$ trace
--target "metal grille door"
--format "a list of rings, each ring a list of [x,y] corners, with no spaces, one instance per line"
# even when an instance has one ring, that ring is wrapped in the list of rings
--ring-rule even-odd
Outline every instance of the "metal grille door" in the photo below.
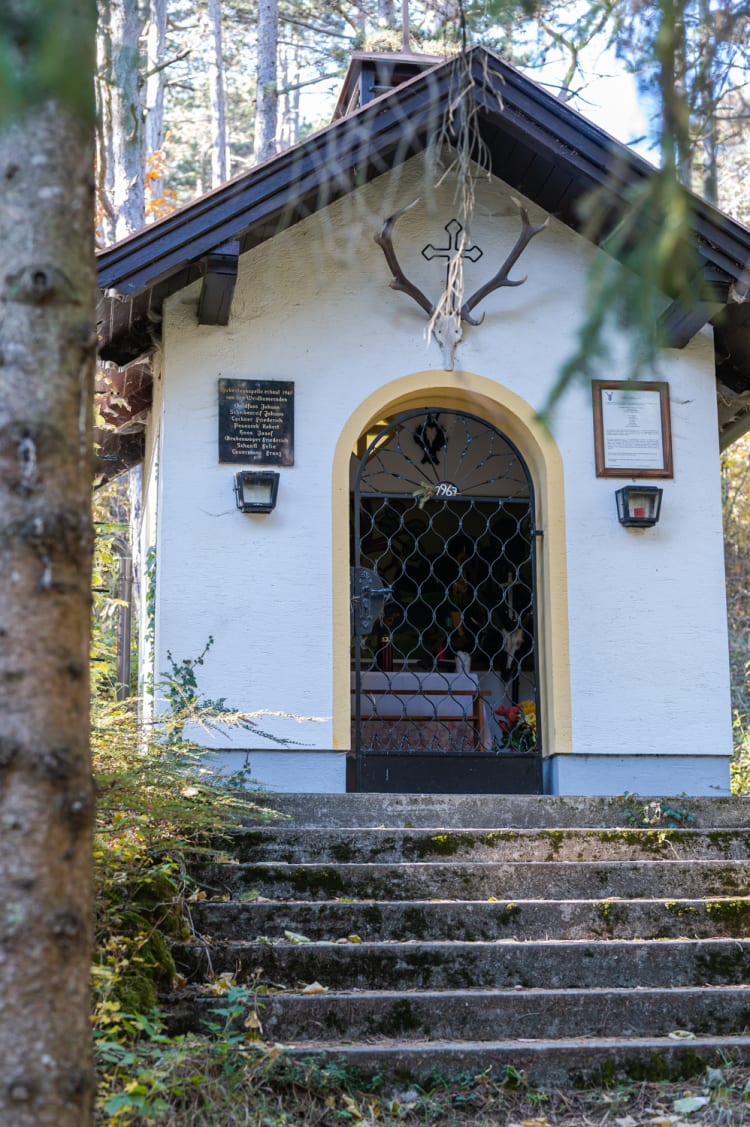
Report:
[[[360,456],[353,459],[352,568],[352,723],[360,789],[377,775],[385,785],[368,789],[398,789],[390,769],[398,759],[412,759],[411,773],[443,771],[442,790],[462,790],[459,777],[453,786],[445,770],[460,774],[468,765],[491,761],[495,777],[502,759],[539,757],[536,643],[534,499],[529,471],[514,444],[493,426],[475,415],[439,407],[426,407],[394,418],[368,437]],[[536,781],[519,789],[539,789]]]

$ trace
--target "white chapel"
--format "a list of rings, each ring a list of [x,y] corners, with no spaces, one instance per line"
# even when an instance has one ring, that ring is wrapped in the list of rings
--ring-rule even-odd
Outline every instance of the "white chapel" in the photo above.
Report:
[[[154,559],[153,670],[210,648],[200,669],[200,690],[260,718],[254,731],[228,729],[205,735],[206,749],[230,769],[248,760],[253,777],[272,790],[596,794],[727,794],[732,749],[720,486],[720,448],[750,427],[749,231],[697,198],[692,199],[699,298],[688,307],[667,291],[655,311],[664,347],[649,379],[627,383],[627,333],[615,329],[593,378],[574,383],[557,403],[548,426],[541,416],[582,324],[590,269],[627,212],[629,188],[654,174],[647,163],[487,50],[479,46],[455,61],[404,55],[355,55],[331,125],[100,254],[100,355],[118,399],[100,436],[105,477],[141,461],[144,481],[141,556]],[[592,237],[579,206],[596,189],[606,198],[606,220]]]

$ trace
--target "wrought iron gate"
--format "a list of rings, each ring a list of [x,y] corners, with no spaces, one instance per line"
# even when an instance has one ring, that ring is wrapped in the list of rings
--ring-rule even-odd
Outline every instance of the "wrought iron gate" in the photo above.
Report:
[[[536,633],[534,493],[530,474],[516,446],[493,425],[472,414],[435,406],[404,413],[383,425],[354,460],[352,528],[352,742],[356,755],[356,789],[422,792],[538,793],[542,788]]]

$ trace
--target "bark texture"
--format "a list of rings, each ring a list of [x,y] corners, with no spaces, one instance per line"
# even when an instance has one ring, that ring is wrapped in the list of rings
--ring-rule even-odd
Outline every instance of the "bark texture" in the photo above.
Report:
[[[278,102],[277,63],[278,37],[278,0],[259,0],[258,7],[257,87],[254,154],[257,163],[266,160],[276,152],[277,112]]]
[[[106,197],[104,203],[103,240],[105,244],[118,241],[142,227],[145,221],[144,190],[145,158],[145,83],[142,64],[142,43],[148,17],[148,7],[140,0],[98,0],[99,21],[97,90],[99,94],[101,129],[99,160],[100,186]]]
[[[93,234],[93,119],[86,124],[49,98],[19,119],[0,121],[0,593],[0,1037],[0,1123],[5,1127],[86,1127],[92,1122],[93,1084],[89,988],[92,936],[91,844],[93,793],[88,745],[88,640],[90,615],[91,487],[90,412],[95,340]],[[81,13],[85,0],[68,0]]]
[[[207,11],[209,34],[209,47],[208,68],[211,115],[211,188],[217,187],[226,181],[228,174],[223,55],[222,51],[221,0],[208,0]]]
[[[164,95],[166,83],[165,53],[166,49],[167,21],[166,0],[151,0],[150,9],[150,17],[146,36],[148,72],[146,82],[145,146],[148,157],[161,150],[164,142]],[[161,197],[164,183],[160,180],[151,184],[151,197]]]

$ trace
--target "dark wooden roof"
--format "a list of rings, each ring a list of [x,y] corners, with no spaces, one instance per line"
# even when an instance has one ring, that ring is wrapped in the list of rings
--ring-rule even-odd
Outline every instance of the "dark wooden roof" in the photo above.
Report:
[[[420,56],[385,56],[360,55],[354,59],[339,105],[341,114],[325,129],[98,255],[100,356],[121,366],[144,358],[158,336],[162,301],[202,277],[206,299],[221,317],[232,284],[231,253],[243,253],[424,149],[442,122],[462,80],[460,66],[467,67],[478,111],[478,127],[495,175],[573,229],[585,234],[578,205],[591,189],[603,188],[611,208],[597,239],[602,243],[628,211],[628,187],[654,174],[651,165],[485,48],[475,47],[464,58],[439,62]],[[694,199],[695,243],[702,269],[703,302],[687,312],[675,302],[661,318],[665,343],[681,348],[707,321],[715,326],[717,380],[724,391],[722,429],[735,437],[750,425],[750,413],[744,426],[745,403],[738,398],[750,390],[749,230],[699,199]],[[380,83],[387,91],[358,106]],[[224,273],[228,280],[210,286],[214,269]],[[406,76],[399,86],[387,87]]]
[[[385,52],[371,53],[355,51],[352,55],[332,117],[333,122],[349,115],[377,97],[390,92],[421,73],[445,61],[445,56],[421,55],[410,53],[391,53]]]

